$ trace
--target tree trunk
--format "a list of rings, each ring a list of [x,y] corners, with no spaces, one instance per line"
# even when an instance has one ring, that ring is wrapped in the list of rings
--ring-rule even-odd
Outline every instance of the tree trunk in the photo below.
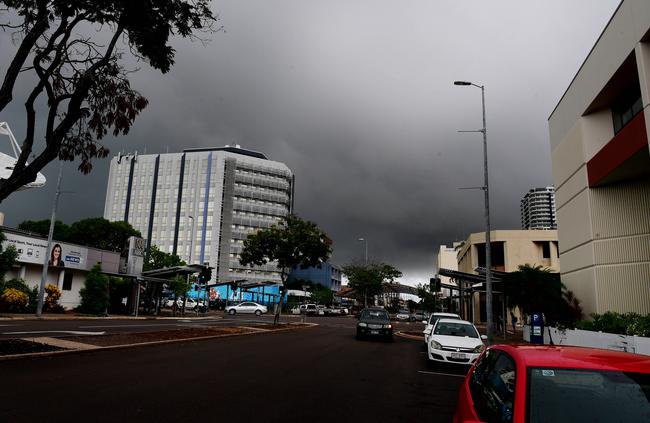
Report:
[[[367,292],[364,292],[364,308],[367,308],[368,307],[367,300]]]

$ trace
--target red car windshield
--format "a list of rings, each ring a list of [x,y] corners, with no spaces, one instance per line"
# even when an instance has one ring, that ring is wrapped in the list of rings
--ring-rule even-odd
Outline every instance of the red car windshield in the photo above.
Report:
[[[528,373],[528,390],[527,419],[528,423],[572,423],[587,422],[591,423],[632,422],[650,422],[650,374],[630,373],[594,370],[545,368],[529,368]]]

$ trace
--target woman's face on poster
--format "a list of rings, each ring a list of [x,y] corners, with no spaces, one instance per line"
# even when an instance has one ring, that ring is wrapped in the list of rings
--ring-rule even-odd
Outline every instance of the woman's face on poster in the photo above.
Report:
[[[59,247],[55,247],[53,250],[53,256],[56,261],[59,261],[61,256],[61,248]]]

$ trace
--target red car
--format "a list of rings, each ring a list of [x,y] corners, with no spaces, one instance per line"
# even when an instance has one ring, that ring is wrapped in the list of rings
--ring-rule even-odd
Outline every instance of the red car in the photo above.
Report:
[[[460,390],[454,423],[579,423],[650,422],[650,356],[646,356],[589,348],[563,346],[497,345],[489,348],[483,353],[469,371]]]

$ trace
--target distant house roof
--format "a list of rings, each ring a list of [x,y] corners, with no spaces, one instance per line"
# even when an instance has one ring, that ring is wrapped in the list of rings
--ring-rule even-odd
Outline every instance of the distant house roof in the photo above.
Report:
[[[223,147],[214,147],[194,148],[190,148],[182,150],[187,153],[194,152],[224,151],[265,160],[269,159],[262,153],[233,146],[225,146]]]
[[[356,291],[352,288],[347,286],[344,286],[338,291],[334,293],[334,295],[339,297],[346,298],[352,298],[356,295]]]
[[[401,283],[384,283],[383,288],[384,292],[391,292],[401,294],[406,294],[417,295],[417,288],[412,286],[400,284]]]

